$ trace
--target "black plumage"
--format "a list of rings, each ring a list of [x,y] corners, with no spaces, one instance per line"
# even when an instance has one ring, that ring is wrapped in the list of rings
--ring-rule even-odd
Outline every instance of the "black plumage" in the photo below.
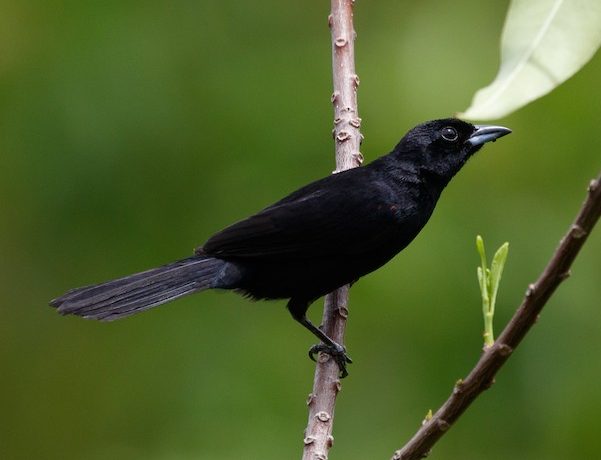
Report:
[[[191,257],[151,270],[94,286],[76,289],[50,302],[61,314],[73,314],[93,319],[110,320],[121,318],[192,293],[208,289],[231,289],[256,299],[289,299],[288,307],[293,317],[321,339],[324,344],[313,349],[326,351],[334,357],[345,376],[348,358],[343,347],[333,341],[306,319],[305,312],[314,300],[339,287],[352,282],[382,266],[411,242],[427,222],[444,188],[465,163],[485,142],[492,141],[510,132],[507,128],[492,126],[475,126],[457,119],[444,119],[426,122],[409,131],[391,152],[364,167],[341,172],[310,183],[256,214],[230,226],[214,235]]]

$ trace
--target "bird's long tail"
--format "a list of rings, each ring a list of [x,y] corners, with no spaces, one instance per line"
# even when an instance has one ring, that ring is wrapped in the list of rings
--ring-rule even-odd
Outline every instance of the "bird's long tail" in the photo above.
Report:
[[[184,296],[213,287],[212,283],[226,262],[219,259],[198,255],[171,263],[157,268],[100,284],[75,289],[58,298],[51,301],[50,305],[56,308],[60,314],[74,314],[82,317],[109,321],[132,315]]]

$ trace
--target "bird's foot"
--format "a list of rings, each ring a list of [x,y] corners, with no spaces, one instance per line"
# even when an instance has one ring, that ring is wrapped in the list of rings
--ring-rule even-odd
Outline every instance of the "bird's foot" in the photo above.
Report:
[[[329,345],[321,343],[312,346],[308,353],[311,360],[316,361],[315,354],[322,352],[331,356],[337,364],[339,368],[339,377],[344,378],[349,374],[345,365],[352,363],[352,359],[348,356],[344,347],[336,343]]]

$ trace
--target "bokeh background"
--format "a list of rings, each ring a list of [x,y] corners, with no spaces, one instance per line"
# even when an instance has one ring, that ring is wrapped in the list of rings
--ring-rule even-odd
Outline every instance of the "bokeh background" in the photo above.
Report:
[[[58,316],[46,303],[67,289],[142,270],[184,256],[214,232],[333,170],[330,45],[327,24],[328,2],[256,1],[30,1],[4,0],[0,12],[0,455],[1,459],[282,459],[299,458],[314,367],[305,354],[314,339],[290,319],[282,302],[253,304],[230,293],[204,293],[114,324]],[[550,95],[498,123],[511,127],[515,133],[482,151],[448,188],[428,226],[408,249],[385,267],[352,288],[347,344],[354,361],[337,405],[333,459],[385,459],[411,436],[428,410],[440,406],[457,379],[464,376],[480,355],[482,331],[474,239],[481,232],[490,250],[509,240],[511,249],[500,293],[496,323],[498,331],[519,303],[528,283],[536,279],[582,202],[587,184],[601,167],[601,60],[598,55],[578,74]],[[601,372],[601,232],[598,227],[574,266],[573,277],[559,289],[530,335],[501,372],[492,390],[483,395],[435,449],[434,458],[538,459],[595,458],[600,450]],[[387,152],[409,128],[423,120],[447,116],[467,107],[475,90],[492,81],[498,63],[498,40],[508,2],[380,0],[356,2],[357,69],[361,79],[359,98],[367,161]],[[319,321],[321,301],[310,312]]]

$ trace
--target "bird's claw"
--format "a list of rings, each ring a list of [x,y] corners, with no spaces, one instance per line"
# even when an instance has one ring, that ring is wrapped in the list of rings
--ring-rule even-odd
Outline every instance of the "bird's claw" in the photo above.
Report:
[[[312,346],[309,350],[308,355],[312,361],[316,362],[315,355],[321,352],[325,353],[331,356],[332,358],[337,364],[339,368],[339,377],[344,378],[349,375],[345,365],[352,363],[352,359],[348,356],[344,347],[338,344],[328,345],[321,343]]]

